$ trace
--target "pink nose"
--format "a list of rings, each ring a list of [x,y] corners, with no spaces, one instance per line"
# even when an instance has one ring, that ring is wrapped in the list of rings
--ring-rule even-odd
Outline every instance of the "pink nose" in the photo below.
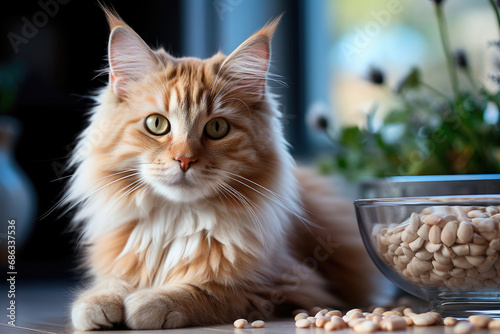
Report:
[[[189,168],[190,163],[196,162],[197,160],[197,159],[190,157],[176,157],[173,159],[180,162],[180,166],[183,171],[186,172]]]

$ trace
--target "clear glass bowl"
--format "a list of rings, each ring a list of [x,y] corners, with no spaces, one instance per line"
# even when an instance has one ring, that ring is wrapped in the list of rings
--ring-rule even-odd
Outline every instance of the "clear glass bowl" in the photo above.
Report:
[[[445,316],[466,317],[472,314],[482,314],[499,317],[500,313],[500,221],[500,195],[473,195],[471,196],[450,196],[365,199],[355,200],[355,205],[358,223],[364,243],[372,259],[382,273],[402,289],[413,295],[429,301],[431,307]]]

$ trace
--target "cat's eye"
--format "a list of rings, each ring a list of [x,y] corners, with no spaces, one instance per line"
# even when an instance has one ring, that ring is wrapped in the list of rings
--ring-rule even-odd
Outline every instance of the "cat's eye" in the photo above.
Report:
[[[208,137],[212,139],[220,139],[227,135],[229,131],[229,124],[225,119],[221,118],[215,118],[211,120],[205,125],[205,132]]]
[[[153,114],[148,116],[145,120],[145,126],[146,128],[151,134],[156,135],[162,135],[167,134],[170,130],[170,124],[167,118],[161,115],[157,114]]]

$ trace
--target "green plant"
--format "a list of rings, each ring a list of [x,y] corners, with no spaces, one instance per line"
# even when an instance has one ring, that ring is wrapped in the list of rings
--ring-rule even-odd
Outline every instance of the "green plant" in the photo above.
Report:
[[[486,122],[484,116],[487,108],[500,109],[500,92],[490,92],[483,87],[476,87],[465,53],[461,50],[452,55],[449,44],[443,6],[444,1],[434,0],[434,4],[453,94],[450,98],[423,81],[418,68],[413,68],[394,91],[395,98],[399,100],[399,106],[389,111],[383,119],[381,126],[376,128],[373,122],[377,106],[368,114],[366,127],[350,126],[342,128],[334,140],[338,147],[333,158],[323,161],[321,168],[324,172],[339,171],[350,179],[357,180],[374,177],[383,177],[401,175],[456,174],[493,173],[500,173],[500,124],[498,119],[494,122]],[[458,70],[464,71],[474,91],[460,90],[457,74]],[[374,84],[385,85],[382,71],[372,67],[369,77]],[[500,26],[500,17],[498,9],[493,0],[489,0],[497,17]],[[396,134],[389,139],[391,132]]]

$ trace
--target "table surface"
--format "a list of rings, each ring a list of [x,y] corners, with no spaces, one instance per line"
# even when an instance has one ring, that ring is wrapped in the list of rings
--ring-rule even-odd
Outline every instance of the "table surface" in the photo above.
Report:
[[[25,282],[19,281],[16,294],[16,327],[8,326],[4,315],[0,317],[0,333],[4,334],[33,333],[59,334],[66,333],[90,333],[74,331],[68,321],[69,307],[75,287],[74,283],[62,281],[38,282]],[[295,322],[291,319],[282,319],[270,321],[266,321],[266,327],[259,329],[253,329],[249,327],[242,329],[237,329],[231,324],[214,326],[155,331],[132,331],[128,330],[108,331],[99,331],[94,333],[107,333],[118,334],[127,333],[156,334],[167,333],[171,334],[190,333],[233,333],[272,334],[276,333],[289,334],[294,333],[299,334],[344,333],[356,333],[350,329],[332,332],[328,332],[321,328],[299,329],[295,327]],[[412,327],[406,330],[392,333],[437,334],[453,334],[453,328],[441,326],[431,327]],[[6,296],[0,296],[1,305],[6,305]],[[474,334],[488,333],[488,330],[475,330]]]

